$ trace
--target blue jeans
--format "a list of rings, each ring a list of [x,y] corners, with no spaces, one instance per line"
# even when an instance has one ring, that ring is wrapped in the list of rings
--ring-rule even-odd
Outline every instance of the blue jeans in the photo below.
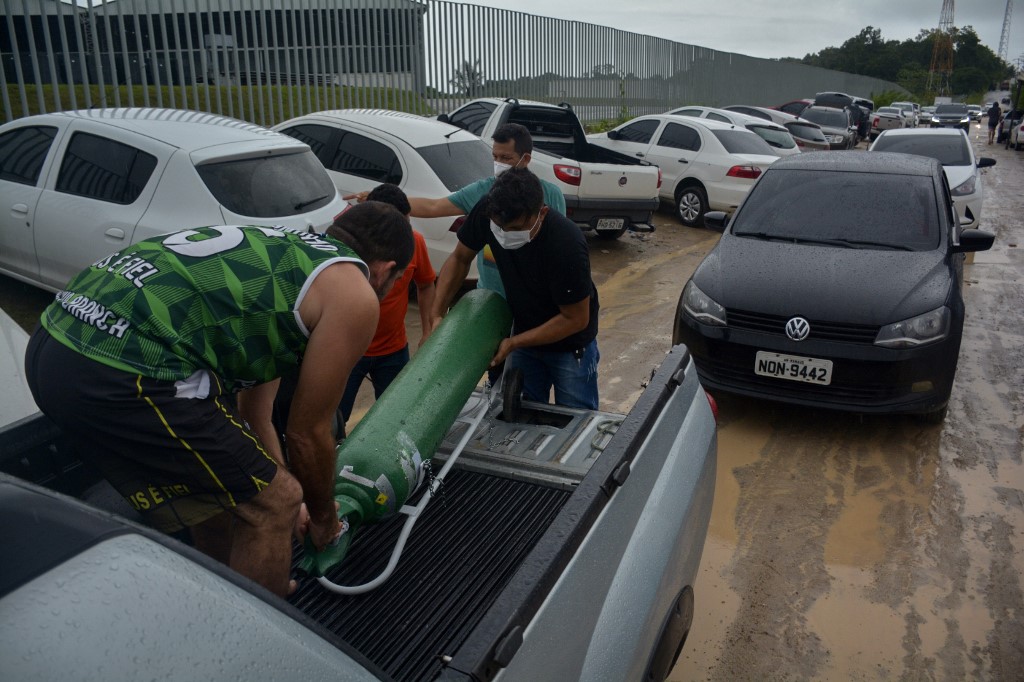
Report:
[[[379,398],[384,391],[392,382],[409,361],[409,352],[407,344],[403,349],[391,354],[380,356],[363,356],[356,364],[351,373],[340,405],[343,417],[346,423],[350,416],[360,387],[364,379],[369,376],[374,389],[375,398]]]
[[[547,404],[552,386],[555,393],[555,404],[570,407],[588,409],[598,409],[597,367],[600,355],[595,338],[583,348],[582,356],[578,359],[572,351],[549,351],[526,348],[513,351],[508,357],[505,364],[506,371],[514,367],[521,370],[523,377],[523,395],[528,400]]]

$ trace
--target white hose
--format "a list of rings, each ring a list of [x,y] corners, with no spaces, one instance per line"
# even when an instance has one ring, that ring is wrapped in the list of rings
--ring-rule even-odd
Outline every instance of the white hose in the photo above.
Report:
[[[337,585],[325,577],[319,577],[318,581],[326,590],[343,595],[357,595],[373,590],[385,582],[395,570],[407,540],[416,521],[442,483],[444,478],[477,430],[484,417],[488,412],[497,389],[501,385],[500,381],[497,386],[492,388],[485,394],[478,398],[475,405],[468,404],[456,420],[466,423],[468,427],[449,456],[445,464],[437,475],[429,481],[427,489],[417,504],[413,506],[404,505],[399,511],[408,516],[401,531],[388,563],[382,573],[372,580],[361,585],[351,586]]]

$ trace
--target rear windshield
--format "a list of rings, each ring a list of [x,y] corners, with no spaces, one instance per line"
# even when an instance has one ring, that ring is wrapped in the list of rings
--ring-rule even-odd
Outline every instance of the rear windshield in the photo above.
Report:
[[[821,142],[826,142],[826,139],[820,127],[796,122],[790,122],[785,125],[792,135],[799,138]]]
[[[449,191],[455,191],[493,173],[493,160],[490,146],[482,140],[466,140],[458,142],[440,144],[417,148],[417,151],[430,167]]]
[[[756,124],[748,124],[746,127],[760,137],[771,147],[783,149],[790,149],[796,146],[791,134],[785,130]]]
[[[886,114],[899,115],[901,110],[893,107],[882,107],[877,110],[877,114]]]
[[[967,145],[968,141],[961,135],[952,136],[940,135],[903,135],[893,136],[886,134],[879,137],[873,146],[871,150],[905,153],[928,157],[936,159],[944,166],[965,166],[972,165]]]
[[[240,215],[262,218],[285,217],[308,212],[325,206],[335,198],[336,190],[324,167],[311,151],[292,154],[205,164],[197,167],[199,175],[217,201],[230,211]]]
[[[713,130],[712,133],[729,153],[740,154],[775,155],[766,142],[756,135],[744,130]]]
[[[816,110],[808,108],[801,113],[801,117],[823,126],[828,126],[838,128],[847,128],[849,124],[847,115],[843,111],[827,109],[821,110]]]
[[[960,104],[943,104],[936,107],[935,114],[963,114],[968,112],[966,105]]]
[[[931,250],[940,244],[940,228],[932,177],[881,173],[812,171],[769,168],[751,191],[730,227],[734,235],[770,239],[815,242],[834,240],[851,248]]]

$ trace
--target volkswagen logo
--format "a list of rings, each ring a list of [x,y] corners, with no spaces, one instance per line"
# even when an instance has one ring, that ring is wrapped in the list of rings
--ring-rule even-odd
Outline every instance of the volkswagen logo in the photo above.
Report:
[[[794,317],[787,321],[785,328],[786,333],[789,338],[794,341],[803,341],[808,337],[810,330],[810,326],[807,320],[801,317]]]

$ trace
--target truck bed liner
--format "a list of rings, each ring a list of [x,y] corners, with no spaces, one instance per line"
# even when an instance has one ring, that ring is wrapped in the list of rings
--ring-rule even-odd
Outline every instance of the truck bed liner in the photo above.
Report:
[[[442,670],[441,656],[452,656],[487,610],[568,499],[570,491],[465,470],[453,469],[446,479],[441,493],[430,503],[410,537],[394,575],[380,587],[364,595],[346,596],[331,593],[314,580],[306,581],[290,601],[314,620],[356,649],[396,680],[431,680]],[[326,576],[338,585],[358,585],[376,577],[387,563],[405,517],[366,527],[356,538],[344,564]]]

